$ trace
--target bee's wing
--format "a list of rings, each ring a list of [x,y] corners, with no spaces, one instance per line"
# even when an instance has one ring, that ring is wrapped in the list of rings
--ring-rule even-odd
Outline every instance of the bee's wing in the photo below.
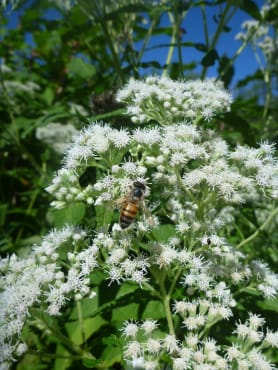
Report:
[[[154,223],[154,219],[151,212],[146,205],[145,201],[143,199],[140,203],[141,208],[144,216],[145,221],[148,223],[152,226]]]
[[[117,210],[118,208],[118,210],[122,208],[123,204],[127,201],[127,198],[125,197],[121,197],[119,198],[114,201],[114,205]]]

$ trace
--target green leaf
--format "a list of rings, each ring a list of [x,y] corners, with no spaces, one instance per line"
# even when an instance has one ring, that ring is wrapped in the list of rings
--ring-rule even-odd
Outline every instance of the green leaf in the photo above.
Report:
[[[6,217],[8,206],[8,204],[0,204],[0,225],[4,225]]]
[[[147,319],[151,318],[157,320],[164,318],[165,318],[165,312],[164,307],[161,301],[155,300],[153,300],[148,302],[142,316],[142,319]]]
[[[55,95],[53,91],[53,89],[52,89],[48,86],[41,95],[41,96],[49,107],[52,103],[55,97]]]
[[[272,7],[266,12],[265,19],[270,22],[274,21],[278,19],[278,5],[276,5],[272,4]]]
[[[195,43],[194,45],[196,49],[203,52],[207,52],[207,48],[205,44],[199,43]]]
[[[57,358],[55,361],[54,366],[54,370],[65,370],[69,368],[72,362],[71,357],[69,351],[66,350],[64,346],[59,343],[58,342],[56,350]]]
[[[106,346],[101,356],[101,358],[103,361],[102,367],[106,369],[111,368],[112,365],[113,367],[113,364],[121,362],[122,354],[121,348],[120,347],[110,346]]]
[[[202,59],[201,64],[206,67],[214,65],[216,60],[219,58],[218,55],[217,51],[215,49],[211,49]]]
[[[165,241],[174,236],[176,231],[174,225],[166,224],[164,225],[160,225],[152,230],[151,234],[155,240],[160,241]]]
[[[100,315],[98,315],[92,318],[86,319],[83,321],[83,325],[85,337],[84,339],[86,340],[91,337],[94,333],[98,331],[101,327],[107,323],[107,321],[103,319]],[[79,345],[83,344],[83,340],[81,327],[79,321],[73,321],[75,322],[70,322],[66,323],[66,329],[71,340],[71,341],[77,345]]]
[[[80,223],[84,216],[85,215],[86,207],[83,203],[74,203],[73,204],[69,204],[66,208],[59,210],[53,210],[49,211],[48,216],[49,221],[53,223],[55,227],[61,227],[65,224],[67,224],[76,225]]]
[[[221,76],[221,79],[224,83],[225,88],[227,88],[231,82],[232,79],[234,75],[234,66],[230,63],[230,59],[226,56],[225,55],[220,58],[219,63],[218,71],[220,76]]]
[[[257,302],[258,306],[265,310],[269,311],[273,311],[277,313],[278,313],[278,300],[277,298],[275,299],[271,299],[263,301],[261,301]]]
[[[69,76],[77,76],[83,79],[89,79],[93,77],[95,75],[96,71],[95,67],[92,65],[87,63],[82,59],[78,57],[73,57],[67,65],[67,69]]]
[[[138,312],[139,304],[137,303],[132,303],[121,307],[117,307],[113,309],[112,316],[112,320],[110,321],[122,321],[134,319],[134,320],[138,319]]]
[[[130,294],[134,292],[138,289],[138,286],[127,282],[128,283],[122,283],[116,295],[116,299],[119,299],[125,296],[126,295]]]
[[[252,17],[258,20],[262,19],[261,18],[261,15],[257,5],[255,1],[251,0],[242,0],[239,6],[240,8],[241,9],[247,13]]]
[[[87,357],[89,358],[84,358],[82,359],[82,363],[85,368],[89,368],[94,369],[98,368],[98,366],[101,362],[102,361],[91,358]]]

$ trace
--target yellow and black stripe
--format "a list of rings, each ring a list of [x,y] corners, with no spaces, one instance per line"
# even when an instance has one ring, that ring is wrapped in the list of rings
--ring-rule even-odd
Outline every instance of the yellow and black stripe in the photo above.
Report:
[[[121,210],[120,218],[119,222],[122,229],[125,229],[129,227],[134,220],[138,212],[138,202],[129,201],[124,203]]]

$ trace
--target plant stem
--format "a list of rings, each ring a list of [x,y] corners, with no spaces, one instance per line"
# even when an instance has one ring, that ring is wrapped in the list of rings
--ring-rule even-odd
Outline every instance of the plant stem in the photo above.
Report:
[[[173,25],[172,35],[171,37],[170,46],[168,52],[167,58],[165,63],[165,67],[162,76],[164,77],[166,76],[168,72],[168,68],[172,59],[173,54],[175,46],[176,30],[175,26]],[[173,18],[171,13],[169,13],[169,17],[172,23],[173,23]]]
[[[118,56],[114,48],[114,45],[107,28],[106,23],[101,16],[100,21],[100,23],[106,39],[113,58],[115,68],[122,83],[123,85],[125,81],[124,78],[124,77]]]
[[[228,69],[233,65],[235,61],[242,52],[253,37],[254,33],[255,35],[256,30],[252,31],[254,32],[250,32],[250,35],[247,37],[245,39],[240,47],[239,47],[234,55],[229,61],[221,72],[221,73],[217,78],[216,80],[218,80],[223,76],[224,76]],[[259,22],[258,26],[258,28],[260,24]]]
[[[174,1],[174,18],[175,30],[175,34],[178,52],[178,59],[179,61],[178,66],[179,72],[179,76],[181,76],[182,72],[182,67],[183,63],[182,59],[181,40],[181,36],[180,34],[181,30],[181,26],[182,20],[184,17],[184,13],[180,13],[178,9],[179,1]]]
[[[202,15],[204,28],[205,40],[205,44],[208,50],[209,44],[209,39],[208,26],[206,14],[205,8],[205,4],[202,3],[201,6]]]
[[[175,332],[172,317],[170,306],[170,296],[171,295],[167,294],[164,283],[165,279],[165,272],[163,272],[160,275],[159,283],[164,307],[167,321],[169,330],[169,332],[171,335],[175,335]]]
[[[278,213],[278,208],[275,208],[262,225],[252,234],[246,239],[245,239],[236,246],[236,248],[240,248],[244,245],[250,242],[257,237],[259,233],[265,229],[272,220]]]
[[[38,309],[33,309],[31,313],[31,314],[39,320],[43,322],[43,323],[52,333],[70,352],[81,355],[83,357],[87,357],[89,356],[93,358],[93,356],[89,353],[80,348],[79,346],[74,343],[65,335],[60,331],[58,326],[54,320],[49,320],[47,315],[43,312],[42,312]]]
[[[214,34],[213,40],[212,41],[210,45],[209,44],[207,45],[208,49],[207,51],[215,49],[217,43],[219,38],[222,33],[223,26],[224,26],[227,21],[226,17],[231,6],[231,5],[230,1],[228,1],[225,8],[223,12],[216,31]],[[204,66],[201,75],[201,79],[204,79],[206,75],[208,67],[209,66]]]
[[[82,339],[82,343],[86,345],[86,337],[84,327],[84,323],[82,310],[82,306],[80,301],[77,301],[77,308],[79,324]]]
[[[142,47],[140,51],[137,59],[139,65],[141,62],[141,60],[145,51],[149,41],[152,35],[153,30],[157,23],[157,21],[158,17],[155,17],[152,21],[149,27],[146,35],[144,39]]]

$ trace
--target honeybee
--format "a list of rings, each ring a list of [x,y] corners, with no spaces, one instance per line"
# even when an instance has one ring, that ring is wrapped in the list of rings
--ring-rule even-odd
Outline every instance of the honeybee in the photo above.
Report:
[[[120,228],[124,229],[128,228],[131,225],[135,218],[138,212],[140,205],[143,201],[146,189],[146,187],[143,183],[139,181],[135,181],[130,192],[122,203],[121,208],[119,220]]]

